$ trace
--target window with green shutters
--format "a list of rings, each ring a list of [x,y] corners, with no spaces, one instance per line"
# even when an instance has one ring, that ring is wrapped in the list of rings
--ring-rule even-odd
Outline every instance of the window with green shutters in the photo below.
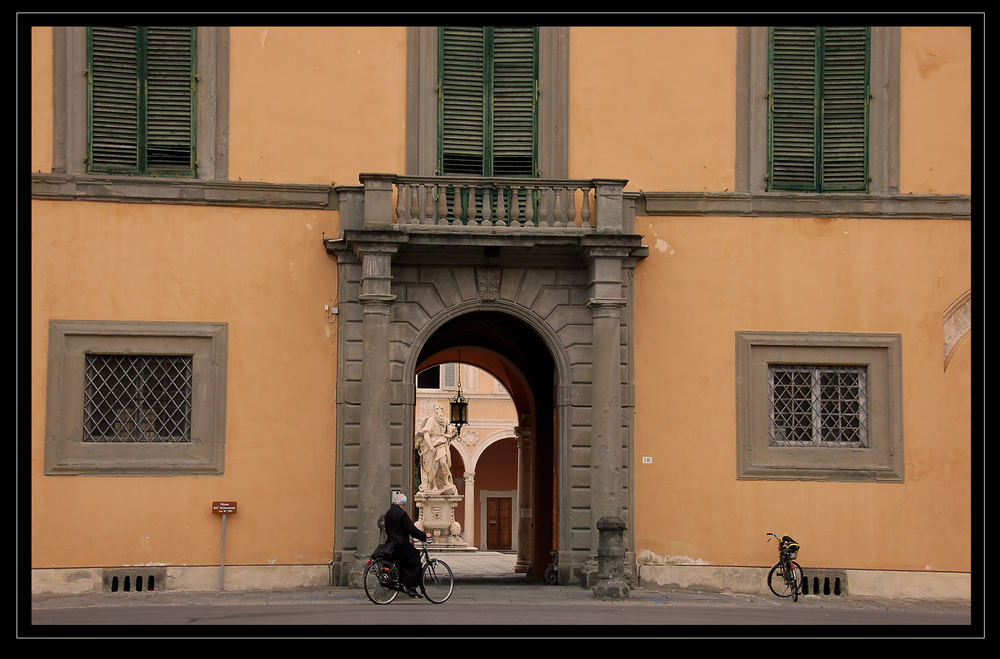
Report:
[[[195,176],[195,129],[196,113],[195,90],[195,27],[166,27],[91,27],[87,32],[88,127],[87,164],[89,172],[149,175]]]
[[[868,191],[869,62],[870,30],[866,27],[772,27],[770,31],[770,59],[768,89],[769,111],[769,128],[768,189],[796,191]]]
[[[462,27],[439,28],[439,87],[438,173],[447,175],[516,176],[534,177],[538,175],[537,132],[538,31],[536,27]]]

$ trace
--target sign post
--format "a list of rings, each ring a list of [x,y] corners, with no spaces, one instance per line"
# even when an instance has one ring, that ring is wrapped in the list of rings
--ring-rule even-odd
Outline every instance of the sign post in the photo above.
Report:
[[[225,545],[226,521],[228,514],[235,514],[237,511],[237,502],[233,501],[216,501],[212,503],[212,512],[215,514],[222,514],[222,520],[221,551],[220,565],[219,588],[220,592],[224,590],[224,567]]]

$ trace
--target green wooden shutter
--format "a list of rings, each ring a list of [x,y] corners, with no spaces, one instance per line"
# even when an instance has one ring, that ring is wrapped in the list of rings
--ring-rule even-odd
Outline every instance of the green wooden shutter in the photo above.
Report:
[[[146,31],[146,61],[147,65],[146,96],[146,146],[147,170],[151,173],[162,173],[193,176],[196,109],[194,94],[195,52],[195,36],[193,27],[148,27]]]
[[[484,175],[484,156],[486,125],[486,116],[484,104],[484,67],[485,61],[484,38],[484,27],[443,27],[439,29],[440,53],[439,76],[440,103],[439,122],[439,169],[442,174],[459,174]]]
[[[88,29],[88,120],[89,124],[88,143],[88,166],[91,171],[117,173],[137,173],[140,167],[139,150],[140,121],[139,116],[139,42],[138,27],[97,28]]]
[[[822,109],[822,157],[820,163],[821,190],[866,190],[868,181],[867,158],[869,55],[868,29],[864,27],[828,27],[823,30],[822,56],[823,68]]]
[[[770,150],[769,189],[794,190],[816,190],[817,76],[816,46],[817,34],[816,28],[781,27],[771,29],[771,40],[769,94],[770,119],[769,132]]]
[[[488,176],[537,176],[536,142],[537,128],[537,27],[439,27],[440,54],[439,67],[439,172],[443,174],[466,174]]]
[[[869,55],[869,29],[864,27],[777,27],[771,29],[769,88],[769,156],[768,187],[772,190],[828,191],[866,191],[868,186],[867,157]]]
[[[493,44],[492,153],[493,161],[492,176],[536,176],[536,133],[537,27],[495,27]]]
[[[107,173],[194,176],[196,108],[195,95],[195,32],[193,27],[93,27],[88,30],[88,171]]]

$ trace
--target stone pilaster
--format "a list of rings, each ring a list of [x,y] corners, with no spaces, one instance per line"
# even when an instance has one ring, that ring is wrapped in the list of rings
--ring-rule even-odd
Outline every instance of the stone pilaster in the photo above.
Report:
[[[531,433],[529,428],[523,425],[514,428],[517,445],[518,465],[517,473],[518,483],[518,504],[516,529],[518,534],[517,555],[514,571],[518,573],[525,573],[529,571],[531,564],[533,532],[532,507],[533,496],[532,487],[532,474]]]
[[[351,581],[360,583],[360,574],[370,553],[379,542],[378,520],[388,508],[390,501],[390,378],[388,361],[390,317],[394,297],[391,293],[391,262],[395,247],[390,245],[358,245],[356,251],[362,266],[361,292],[359,299],[363,312],[363,361],[361,383],[359,495],[357,546],[354,565],[351,570]]]
[[[588,306],[591,310],[593,323],[593,337],[591,441],[591,512],[593,521],[605,517],[624,518],[623,507],[622,401],[621,312],[627,301],[623,296],[622,261],[626,255],[617,250],[593,249],[589,261],[590,287]],[[597,544],[596,527],[593,546]]]

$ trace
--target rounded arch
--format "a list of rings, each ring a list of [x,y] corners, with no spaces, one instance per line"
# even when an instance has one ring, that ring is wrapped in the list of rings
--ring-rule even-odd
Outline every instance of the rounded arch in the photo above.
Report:
[[[568,442],[567,403],[559,393],[570,381],[569,357],[555,331],[540,317],[524,307],[502,301],[486,303],[475,301],[458,304],[443,310],[424,324],[413,339],[403,367],[405,381],[413,383],[418,371],[436,364],[458,361],[461,349],[461,362],[482,368],[498,379],[508,390],[516,408],[519,433],[525,438],[524,451],[531,469],[525,469],[523,507],[517,517],[518,524],[525,523],[519,532],[528,537],[524,569],[539,577],[550,559],[550,552],[558,546],[559,522],[559,483],[566,480],[558,473],[563,465],[558,456]],[[403,415],[404,437],[413,437],[415,390],[407,414]],[[496,437],[491,443],[513,435],[509,432]],[[522,549],[519,544],[519,564]]]
[[[503,314],[533,330],[545,346],[555,365],[557,383],[569,382],[570,362],[562,343],[551,327],[542,319],[530,310],[522,306],[502,300],[497,300],[487,303],[480,301],[468,301],[451,306],[437,314],[418,330],[411,344],[411,350],[404,363],[404,375],[410,382],[417,371],[418,364],[422,368],[448,360],[431,361],[425,353],[428,344],[434,335],[446,325],[464,316],[489,313]],[[422,360],[427,360],[427,364],[422,364]]]
[[[517,440],[509,435],[493,442],[480,453],[477,465],[473,491],[466,494],[472,496],[472,506],[475,510],[474,528],[466,528],[475,539],[475,546],[489,550],[503,550],[520,549],[520,540],[531,542],[527,533],[522,539],[515,524],[516,518],[515,512],[521,508],[520,498],[529,495],[520,489],[518,480],[519,452]],[[531,552],[523,552],[526,557]]]
[[[500,381],[516,405],[532,413],[533,405],[527,393],[529,389],[527,381],[523,373],[514,362],[505,355],[489,348],[462,346],[456,346],[442,349],[424,358],[415,366],[414,373],[418,373],[435,366],[448,363],[462,363],[475,366]]]
[[[476,445],[473,451],[469,452],[468,459],[466,462],[466,467],[474,471],[479,460],[488,447],[500,441],[511,438],[516,439],[516,434],[513,428],[503,429],[494,432],[481,439]]]

